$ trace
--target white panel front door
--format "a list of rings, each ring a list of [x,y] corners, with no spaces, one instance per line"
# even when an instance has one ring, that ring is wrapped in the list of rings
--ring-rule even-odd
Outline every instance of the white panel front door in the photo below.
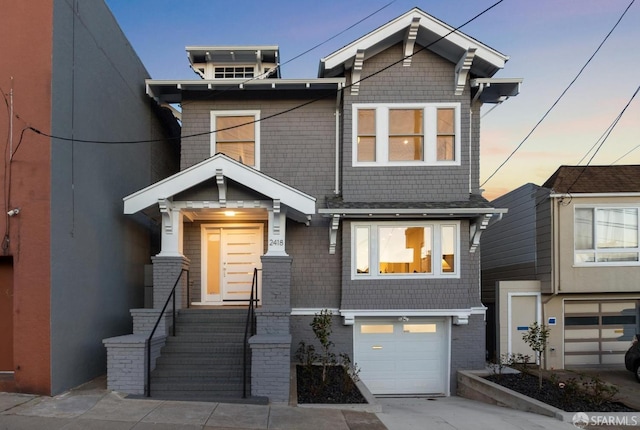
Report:
[[[263,235],[262,224],[253,226],[219,226],[211,225],[203,226],[202,279],[203,301],[207,303],[232,304],[247,302],[250,298],[254,269],[261,269],[261,257],[263,253]],[[257,291],[258,299],[261,291]]]
[[[446,320],[439,318],[413,318],[406,321],[400,321],[396,318],[391,319],[387,318],[356,319],[354,350],[354,360],[361,370],[359,376],[372,393],[377,395],[428,394],[447,394],[447,388],[449,375],[448,362],[448,337]]]

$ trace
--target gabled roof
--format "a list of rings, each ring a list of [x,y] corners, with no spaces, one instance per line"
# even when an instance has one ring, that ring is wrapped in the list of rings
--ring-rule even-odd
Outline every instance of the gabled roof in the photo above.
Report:
[[[232,180],[254,190],[270,199],[278,200],[284,205],[306,216],[310,216],[315,213],[315,198],[303,192],[281,182],[257,170],[236,161],[221,153],[219,153],[199,163],[145,188],[124,198],[124,214],[134,214],[155,204],[162,199],[169,199],[178,194],[207,180],[221,176]]]
[[[615,165],[611,166],[561,166],[556,171],[542,186],[551,189],[556,193],[635,193],[640,192],[640,165]]]
[[[464,58],[469,50],[475,50],[471,71],[474,76],[482,78],[491,77],[504,66],[509,57],[483,44],[471,37],[459,31],[453,31],[454,28],[417,8],[413,9],[331,54],[321,60],[318,77],[331,77],[343,75],[344,71],[352,68],[357,56],[359,61],[364,61],[398,43],[405,41],[405,56],[414,53],[413,43],[424,47],[428,46],[429,50],[456,64]]]

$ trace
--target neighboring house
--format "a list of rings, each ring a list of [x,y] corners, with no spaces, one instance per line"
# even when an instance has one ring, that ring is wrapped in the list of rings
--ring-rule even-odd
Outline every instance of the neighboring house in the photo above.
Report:
[[[179,139],[179,127],[173,117],[157,107],[144,94],[144,79],[149,76],[103,1],[52,0],[36,2],[0,0],[3,22],[0,28],[0,87],[3,97],[0,108],[0,131],[3,159],[0,211],[3,219],[0,229],[0,390],[54,395],[103,374],[107,367],[102,338],[130,332],[129,308],[143,305],[144,266],[153,250],[148,219],[123,216],[120,198],[177,170],[178,140],[162,142],[171,126]],[[83,142],[87,141],[158,141],[143,143],[113,145]],[[85,141],[59,140],[36,133],[28,126],[48,135]]]
[[[624,355],[635,333],[640,332],[640,244],[638,215],[640,208],[640,165],[617,166],[562,166],[541,186],[527,184],[493,201],[494,205],[510,209],[501,222],[484,233],[482,249],[482,286],[483,302],[489,307],[488,342],[489,355],[493,358],[506,354],[534,354],[522,340],[522,335],[534,320],[549,325],[551,335],[546,360],[547,367],[560,368],[584,365],[624,364]]]
[[[485,367],[485,309],[480,299],[479,237],[492,218],[503,212],[481,196],[479,180],[480,107],[485,103],[498,103],[518,93],[521,79],[492,79],[509,58],[416,8],[321,59],[318,78],[284,79],[279,76],[277,46],[207,46],[186,48],[192,68],[203,79],[175,81],[147,80],[147,94],[159,103],[182,104],[182,171],[124,198],[124,213],[157,212],[162,225],[161,252],[153,258],[155,310],[161,308],[182,269],[189,269],[189,282],[178,281],[177,307],[203,308],[213,313],[226,306],[248,303],[253,269],[259,268],[257,334],[252,339],[251,393],[280,403],[289,399],[290,366],[299,342],[314,340],[309,325],[315,314],[326,308],[335,314],[332,339],[338,352],[347,352],[361,369],[360,376],[374,394],[419,394],[448,395],[455,391],[456,370]],[[132,336],[105,340],[109,353],[109,388],[141,394],[147,381],[142,375],[144,340],[154,322],[146,321]],[[151,367],[165,338],[163,331],[155,344]],[[140,366],[123,371],[132,361]],[[144,313],[134,310],[134,319]]]

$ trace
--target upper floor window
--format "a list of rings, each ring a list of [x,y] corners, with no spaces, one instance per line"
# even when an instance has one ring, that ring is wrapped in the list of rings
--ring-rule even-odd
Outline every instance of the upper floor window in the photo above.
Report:
[[[254,78],[254,66],[229,66],[227,67],[214,67],[214,79],[229,79]]]
[[[211,113],[212,119],[212,128],[216,131],[211,136],[211,155],[218,153],[222,153],[242,163],[259,169],[259,134],[260,128],[259,115],[259,111],[214,111]]]
[[[381,165],[390,166],[460,164],[460,105],[456,103],[439,103],[435,104],[393,104],[389,105],[371,104],[353,104],[353,166],[374,166]]]
[[[618,265],[637,265],[640,261],[638,207],[576,207],[574,214],[574,237],[575,263],[579,265],[601,264]]]
[[[459,277],[459,222],[439,222],[388,222],[356,223],[352,224],[352,279],[391,278],[397,279],[437,277]]]

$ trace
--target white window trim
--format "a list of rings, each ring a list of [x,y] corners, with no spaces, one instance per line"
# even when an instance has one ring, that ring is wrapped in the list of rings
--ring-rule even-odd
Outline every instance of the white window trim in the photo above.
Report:
[[[352,167],[424,166],[461,166],[461,103],[429,103],[361,104],[352,104]],[[388,161],[388,139],[389,135],[388,118],[389,109],[421,109],[425,112],[423,116],[424,144],[424,161]],[[358,109],[375,109],[376,113],[376,162],[359,162],[357,159]],[[453,161],[437,161],[437,111],[441,108],[454,108],[455,122],[455,142],[454,147],[455,155]]]
[[[632,204],[621,204],[617,205],[605,204],[585,204],[583,205],[576,205],[574,206],[572,223],[573,229],[572,243],[575,267],[609,267],[640,266],[640,261],[596,262],[581,262],[576,260],[576,254],[593,251],[596,259],[599,252],[604,254],[611,253],[640,252],[640,206]],[[637,209],[638,213],[638,248],[607,248],[606,251],[598,251],[598,248],[590,249],[578,250],[575,246],[575,239],[576,231],[575,227],[576,213],[576,209],[590,209],[594,210],[601,209]]]
[[[255,166],[250,166],[260,171],[260,110],[224,110],[222,111],[211,111],[211,128],[214,132],[211,133],[210,142],[210,156],[216,155],[216,139],[217,133],[215,132],[216,128],[216,118],[220,116],[254,116],[254,121],[255,151]]]
[[[351,280],[387,280],[391,279],[395,280],[400,279],[404,280],[411,279],[459,279],[461,271],[460,266],[461,244],[460,235],[460,221],[382,221],[378,222],[351,222]],[[423,227],[428,226],[432,227],[432,256],[441,255],[441,226],[451,226],[455,227],[456,240],[455,244],[456,248],[454,254],[454,272],[442,272],[441,265],[432,260],[432,273],[382,274],[378,273],[379,262],[378,237],[378,227],[389,227],[387,226],[410,227]],[[356,229],[359,227],[366,227],[369,231],[369,273],[357,273],[356,236]]]

